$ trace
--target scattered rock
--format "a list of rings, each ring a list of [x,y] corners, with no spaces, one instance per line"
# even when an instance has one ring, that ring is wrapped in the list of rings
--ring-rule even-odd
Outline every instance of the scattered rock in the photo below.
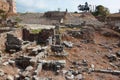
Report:
[[[39,63],[36,70],[36,73],[38,76],[41,71],[42,69],[42,63]]]
[[[0,76],[4,76],[4,74],[5,74],[3,70],[0,69]]]
[[[71,48],[73,47],[73,43],[72,42],[64,41],[63,43],[66,47]]]
[[[62,72],[63,74],[67,73],[67,70],[62,70]]]
[[[84,66],[88,66],[87,61],[88,60],[82,60],[82,65]]]
[[[8,75],[7,78],[7,80],[14,80],[14,77],[12,75]]]
[[[45,58],[46,56],[45,52],[42,52],[38,53],[39,54],[35,57],[38,59]]]
[[[11,66],[15,67],[15,61],[11,60],[8,61]]]
[[[52,78],[42,77],[33,76],[32,80],[54,80]]]
[[[17,79],[21,76],[17,74],[14,76],[15,80],[19,80]]]
[[[1,58],[2,51],[0,51],[0,56]]]
[[[93,64],[91,64],[91,68],[94,70],[95,69],[95,65]]]
[[[106,28],[102,28],[101,31],[102,29],[101,34],[107,37],[120,37],[120,34],[117,32],[111,29]]]
[[[37,53],[40,53],[42,50],[41,46],[38,46],[34,47],[29,55],[31,56],[35,56],[39,54]]]
[[[30,77],[25,77],[25,79],[23,80],[31,80]]]
[[[33,69],[33,67],[31,66],[29,66],[24,70],[28,71],[32,71]]]
[[[30,75],[30,72],[28,71],[24,71],[24,73],[23,71],[21,75],[25,77]]]
[[[72,73],[73,72],[68,71],[66,74],[65,78],[68,80],[74,80],[74,76],[75,77]]]
[[[35,66],[37,62],[37,58],[31,58],[30,61],[31,66]]]
[[[63,52],[63,46],[61,45],[52,45],[51,47],[51,51],[56,52]]]
[[[118,60],[116,59],[116,55],[112,54],[109,54],[105,56],[110,60],[108,61],[112,62]]]
[[[9,64],[9,62],[4,62],[3,65],[5,66]]]
[[[79,75],[75,76],[75,80],[83,80],[83,75],[81,74],[77,74]]]
[[[119,58],[120,56],[120,52],[119,50],[116,54]]]
[[[79,39],[80,38],[84,39],[86,42],[87,43],[94,43],[94,31],[95,33],[94,29],[89,27],[90,28],[87,27],[85,28],[80,29],[82,30],[76,31],[67,31],[68,34],[74,37]]]

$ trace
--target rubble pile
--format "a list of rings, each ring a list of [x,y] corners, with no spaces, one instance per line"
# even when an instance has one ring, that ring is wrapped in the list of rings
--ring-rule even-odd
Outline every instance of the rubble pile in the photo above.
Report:
[[[120,67],[119,64],[120,66],[119,57],[119,51],[115,52],[117,53],[108,54],[104,55],[108,58],[107,59],[110,63],[110,65],[116,68],[119,68]],[[119,71],[116,72],[115,70],[115,73],[120,74],[119,73]],[[109,71],[108,71],[108,72],[112,73]],[[114,73],[114,71],[112,72]],[[118,73],[117,73],[117,72],[118,72]]]
[[[79,39],[80,38],[84,40],[88,43],[91,42],[95,42],[93,41],[94,37],[94,30],[90,28],[84,28],[78,31],[67,31],[68,34],[74,37]]]
[[[84,28],[86,29],[82,29],[81,32],[82,33],[81,38],[85,40],[87,40],[88,44],[89,42],[93,42],[94,36],[94,30],[89,28]]]
[[[120,34],[117,32],[111,29],[103,28],[101,32],[101,34],[107,37],[120,37]]]

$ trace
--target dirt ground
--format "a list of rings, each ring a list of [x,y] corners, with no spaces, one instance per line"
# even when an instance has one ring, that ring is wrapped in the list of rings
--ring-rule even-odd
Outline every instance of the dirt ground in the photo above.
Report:
[[[71,38],[73,39],[70,38],[72,37],[67,37],[66,40],[68,40],[74,43],[75,44],[79,45],[79,47],[74,46],[72,49],[65,49],[69,52],[69,56],[68,59],[73,61],[77,61],[82,60],[84,59],[88,61],[89,65],[91,64],[95,65],[95,68],[98,69],[107,69],[109,68],[114,70],[118,70],[120,69],[112,66],[111,67],[109,60],[108,62],[108,58],[107,60],[105,56],[107,54],[115,54],[118,50],[119,52],[120,48],[115,46],[117,45],[116,44],[120,43],[119,42],[119,37],[106,37],[98,32],[99,31],[95,31],[94,36],[94,44],[89,43],[85,44],[80,42],[80,39]],[[120,76],[118,75],[114,75],[102,73],[98,73],[86,74],[85,72],[84,76],[85,74],[85,80],[119,80],[120,78]],[[102,44],[103,44],[103,46],[99,45]],[[113,49],[108,49],[111,48]]]
[[[92,63],[95,67],[95,69],[105,69],[120,70],[119,68],[111,66],[109,60],[104,56],[107,54],[114,54],[118,51],[120,50],[120,47],[116,47],[119,42],[119,37],[107,37],[101,34],[97,31],[95,31],[94,36],[94,43],[81,43],[82,39],[78,39],[70,36],[68,35],[63,37],[63,42],[64,40],[68,41],[72,41],[70,42],[74,43],[74,47],[72,48],[65,48],[65,49],[69,54],[69,56],[67,56],[67,60],[66,58],[61,58],[64,59],[66,59],[67,63],[66,68],[67,69],[69,69],[72,64],[71,62],[74,61],[88,60],[87,61],[90,67]],[[120,75],[114,75],[106,73],[97,73],[93,72],[89,74],[90,73],[83,72],[85,73],[82,73],[84,77],[84,80],[120,80]],[[41,73],[42,75],[46,74],[46,76],[50,76],[56,78],[54,77],[60,77],[54,80],[65,80],[63,79],[58,79],[61,77],[59,76],[54,76],[54,74],[50,72],[46,72],[42,71],[45,73]],[[57,58],[50,57],[52,58],[50,59],[54,59],[56,60]]]
[[[69,53],[69,57],[68,55],[67,58],[63,57],[61,58],[55,57],[51,57],[51,56],[45,59],[57,60],[64,59],[67,61],[66,68],[64,69],[70,69],[70,66],[72,66],[72,63],[71,62],[75,61],[75,62],[79,61],[86,60],[88,64],[88,67],[90,67],[92,63],[95,67],[95,69],[105,69],[120,70],[118,67],[115,67],[111,65],[110,64],[109,60],[104,56],[107,54],[114,54],[118,51],[120,50],[120,47],[117,46],[118,43],[119,45],[119,37],[115,37],[111,36],[107,37],[102,34],[101,35],[99,31],[95,31],[94,34],[94,40],[93,38],[94,43],[87,43],[81,42],[84,40],[82,39],[75,38],[69,35],[65,35],[62,39],[64,40],[62,41],[70,41],[74,44],[72,48],[65,48],[65,51]],[[120,75],[114,75],[106,73],[102,73],[90,72],[92,73],[83,72],[82,74],[84,78],[84,80],[120,80]],[[65,78],[61,75],[55,75],[55,73],[51,71],[46,71],[42,70],[42,72],[40,74],[41,77],[47,77],[54,78],[56,80],[65,80]],[[14,76],[17,72],[16,67],[12,67],[8,65],[8,66],[1,67],[0,69],[3,69],[7,75],[8,74],[9,74]],[[5,80],[1,78],[0,78],[0,80]],[[65,29],[64,31],[61,33],[64,33]],[[114,61],[113,63],[115,63]],[[118,62],[119,64],[119,61]]]

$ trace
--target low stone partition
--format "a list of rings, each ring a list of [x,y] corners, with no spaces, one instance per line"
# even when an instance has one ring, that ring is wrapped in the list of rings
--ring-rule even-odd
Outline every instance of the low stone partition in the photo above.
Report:
[[[14,28],[16,29],[12,29],[11,31],[2,33],[0,35],[0,49],[1,51],[5,50],[5,43],[7,39],[6,36],[7,38],[7,34],[11,34],[14,35],[14,36],[19,38],[22,39],[22,29],[18,28]]]

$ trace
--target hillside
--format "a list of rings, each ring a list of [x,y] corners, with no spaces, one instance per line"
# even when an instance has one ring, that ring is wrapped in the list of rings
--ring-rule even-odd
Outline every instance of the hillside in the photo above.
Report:
[[[80,25],[85,22],[86,22],[87,25],[92,25],[101,26],[104,24],[100,22],[91,14],[89,13],[78,13],[80,14],[76,13],[68,13],[63,17],[60,18],[63,19],[63,23],[67,25],[71,24],[74,25]],[[49,17],[45,17],[44,14],[45,13],[19,13],[18,15],[13,18],[12,16],[13,21],[14,20],[17,18],[21,19],[22,20],[21,23],[28,24],[38,24],[49,25],[59,23],[60,20],[56,19],[50,19]]]

